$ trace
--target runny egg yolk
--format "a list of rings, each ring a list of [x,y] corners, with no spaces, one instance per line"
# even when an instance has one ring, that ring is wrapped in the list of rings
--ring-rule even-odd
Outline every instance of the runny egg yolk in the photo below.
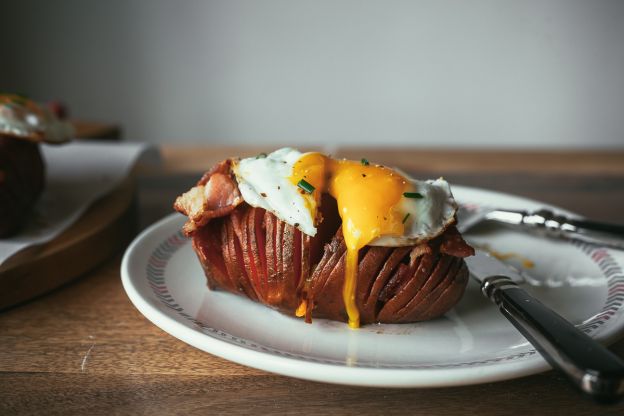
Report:
[[[302,179],[314,187],[312,194],[302,190],[313,218],[316,216],[316,210],[322,193],[328,191],[336,199],[342,223],[343,234],[347,250],[343,296],[350,327],[355,328],[359,327],[359,312],[355,300],[358,265],[358,251],[380,235],[402,235],[404,230],[402,213],[398,210],[397,206],[407,186],[407,180],[391,169],[377,165],[371,165],[349,160],[335,160],[319,153],[306,153],[298,159],[294,165],[290,181],[297,186]]]

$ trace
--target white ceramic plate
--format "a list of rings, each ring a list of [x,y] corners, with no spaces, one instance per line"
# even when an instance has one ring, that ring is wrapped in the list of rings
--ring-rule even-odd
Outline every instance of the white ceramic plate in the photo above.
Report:
[[[514,378],[547,370],[549,366],[533,348],[480,292],[478,286],[471,282],[459,304],[443,318],[423,323],[394,325],[380,324],[352,330],[342,323],[317,319],[310,325],[238,296],[207,289],[204,275],[189,242],[180,232],[185,217],[173,213],[139,235],[126,251],[121,270],[124,288],[137,309],[156,325],[173,336],[197,348],[235,362],[275,373],[322,382],[369,386],[428,387],[472,384]],[[543,239],[501,228],[482,228],[468,237],[473,244],[494,246],[498,252],[514,252],[536,263],[528,272],[533,278],[525,286],[537,297],[590,335],[606,343],[614,340],[624,327],[624,253],[593,246]],[[548,205],[522,198],[471,188],[455,186],[453,190],[458,202],[517,209],[536,209]]]

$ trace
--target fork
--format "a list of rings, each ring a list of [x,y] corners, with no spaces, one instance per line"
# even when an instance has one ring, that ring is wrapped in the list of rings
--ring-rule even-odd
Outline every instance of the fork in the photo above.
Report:
[[[624,250],[624,225],[601,222],[580,218],[573,218],[555,213],[548,209],[541,209],[533,212],[502,209],[488,209],[475,204],[461,204],[458,211],[458,230],[463,233],[483,222],[494,222],[508,225],[523,230],[534,232],[551,237],[585,242],[609,247]]]

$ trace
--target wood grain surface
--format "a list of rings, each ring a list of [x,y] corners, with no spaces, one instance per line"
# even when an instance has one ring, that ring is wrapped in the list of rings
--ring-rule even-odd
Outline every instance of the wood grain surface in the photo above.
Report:
[[[564,151],[546,150],[538,151],[516,150],[497,151],[491,150],[457,150],[394,148],[361,147],[316,149],[300,147],[301,151],[321,150],[334,156],[358,160],[364,157],[377,163],[399,167],[407,170],[429,172],[445,176],[452,173],[480,173],[501,172],[527,174],[564,174],[618,176],[624,175],[623,152],[610,150],[584,150]],[[255,146],[247,146],[243,148],[232,146],[206,147],[187,146],[165,146],[161,147],[165,172],[196,172],[205,170],[214,163],[225,158],[236,156],[246,157],[273,150],[277,147]]]
[[[115,140],[121,139],[122,131],[120,126],[114,124],[97,122],[80,120],[72,120],[71,122],[75,130],[75,136],[80,139],[92,139]]]
[[[119,271],[122,247],[118,255],[81,278],[37,299],[0,313],[0,414],[181,414],[282,415],[286,414],[429,415],[624,415],[624,404],[608,407],[597,405],[578,395],[562,376],[553,371],[509,381],[463,387],[432,389],[380,389],[331,385],[288,378],[241,366],[200,351],[170,336],[153,325],[132,306],[121,286]],[[543,200],[599,219],[624,222],[624,152],[592,153],[585,158],[579,153],[535,153],[532,161],[523,160],[528,153],[500,152],[471,152],[471,158],[447,151],[340,149],[333,154],[351,155],[390,164],[395,157],[402,168],[424,177],[442,174],[454,183],[484,187]],[[163,149],[163,170],[146,169],[140,170],[138,201],[140,228],[171,212],[172,199],[196,181],[201,171],[223,156],[254,153],[265,149],[207,148],[192,150],[167,147]],[[620,340],[610,348],[624,358],[624,341]],[[453,163],[463,159],[461,170]]]
[[[118,251],[120,246],[126,245],[133,237],[132,229],[135,219],[131,208],[135,191],[135,177],[128,177],[110,193],[100,198],[70,227],[48,243],[28,248],[16,254],[0,266],[0,311],[6,308],[47,292],[90,270],[103,261],[108,259]]]

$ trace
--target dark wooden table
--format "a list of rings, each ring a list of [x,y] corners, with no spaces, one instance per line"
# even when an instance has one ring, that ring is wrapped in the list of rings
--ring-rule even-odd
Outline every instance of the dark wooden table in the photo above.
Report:
[[[35,300],[0,313],[0,414],[286,414],[515,415],[560,414],[568,416],[583,415],[623,415],[624,405],[602,407],[580,397],[561,375],[551,371],[537,375],[503,382],[464,387],[429,389],[380,389],[330,385],[288,378],[241,366],[202,352],[173,338],[150,323],[132,305],[123,291],[119,277],[120,260],[124,247],[119,247],[119,254],[77,280]],[[599,219],[624,222],[624,152],[498,152],[474,151],[341,149],[333,153],[398,166],[421,177],[444,176],[454,183],[504,191],[545,201]],[[168,213],[174,197],[195,182],[201,170],[228,155],[247,155],[270,149],[209,147],[199,148],[163,147],[163,168],[139,169],[137,202],[140,226],[144,227]],[[624,358],[624,340],[610,347]]]
[[[107,123],[78,120],[73,120],[71,121],[74,128],[76,137],[82,139],[90,139],[111,140],[115,141],[121,139],[122,133],[122,129],[119,125]]]

